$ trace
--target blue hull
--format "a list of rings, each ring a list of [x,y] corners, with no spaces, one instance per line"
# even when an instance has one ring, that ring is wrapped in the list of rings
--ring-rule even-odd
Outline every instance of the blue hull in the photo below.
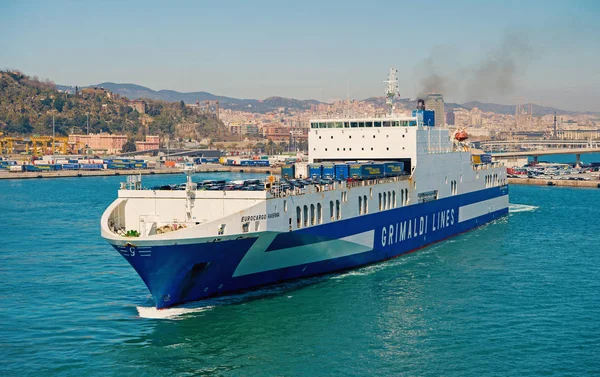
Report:
[[[183,245],[141,247],[130,247],[114,246],[139,274],[152,294],[157,308],[164,308],[209,297],[228,294],[288,280],[318,275],[357,267],[396,257],[475,228],[506,215],[508,207],[459,221],[459,208],[487,200],[507,195],[509,189],[505,186],[485,189],[478,192],[454,196],[429,202],[397,208],[284,233],[262,233],[255,237],[215,242]],[[370,247],[338,257],[339,250],[357,246],[340,240],[358,234],[365,234],[372,238]],[[298,249],[302,253],[314,255],[323,252],[325,256],[320,260],[286,264],[286,255],[293,259],[298,257]],[[270,268],[268,261],[274,259],[281,264],[282,268]]]

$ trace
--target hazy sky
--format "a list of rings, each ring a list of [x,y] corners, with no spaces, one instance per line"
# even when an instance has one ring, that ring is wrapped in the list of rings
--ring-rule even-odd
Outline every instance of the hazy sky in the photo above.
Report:
[[[0,68],[13,68],[62,84],[83,86],[108,81],[143,85],[156,90],[201,91],[242,98],[264,98],[275,95],[305,99],[331,100],[345,98],[349,80],[351,97],[358,99],[383,95],[384,81],[390,66],[399,69],[400,96],[412,98],[428,90],[443,91],[446,101],[459,102],[474,100],[516,104],[520,97],[532,102],[566,109],[600,111],[600,1],[430,1],[259,1],[198,0],[192,1],[27,1],[0,0]]]

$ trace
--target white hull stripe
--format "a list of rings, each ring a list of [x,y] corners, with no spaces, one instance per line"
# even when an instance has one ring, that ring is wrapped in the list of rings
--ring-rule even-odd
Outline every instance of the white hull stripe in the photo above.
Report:
[[[366,232],[360,233],[342,238],[313,244],[265,252],[266,249],[277,235],[277,233],[266,234],[258,239],[248,251],[235,270],[233,277],[241,276],[306,264],[357,254],[373,250],[374,246],[374,229]]]
[[[498,197],[467,205],[459,207],[459,223],[473,219],[504,208],[508,208],[508,195],[504,195]]]

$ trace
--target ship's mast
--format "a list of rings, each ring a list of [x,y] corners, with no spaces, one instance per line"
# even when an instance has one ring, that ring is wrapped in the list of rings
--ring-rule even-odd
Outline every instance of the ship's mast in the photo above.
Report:
[[[398,88],[396,74],[398,70],[390,67],[390,71],[388,77],[389,78],[383,82],[388,84],[386,88],[386,103],[389,107],[389,112],[392,116],[394,112],[394,99],[399,96],[398,92]]]

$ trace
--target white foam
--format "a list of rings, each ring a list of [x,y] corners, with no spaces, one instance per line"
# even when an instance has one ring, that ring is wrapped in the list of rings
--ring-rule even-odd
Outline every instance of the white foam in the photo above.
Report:
[[[509,204],[509,213],[529,212],[537,210],[539,207],[537,206],[521,204]]]
[[[147,307],[139,306],[135,308],[138,310],[138,314],[141,318],[152,319],[177,319],[182,316],[187,314],[196,313],[212,309],[215,306],[205,306],[193,308],[183,307],[170,308],[162,309],[157,309],[154,307]]]

